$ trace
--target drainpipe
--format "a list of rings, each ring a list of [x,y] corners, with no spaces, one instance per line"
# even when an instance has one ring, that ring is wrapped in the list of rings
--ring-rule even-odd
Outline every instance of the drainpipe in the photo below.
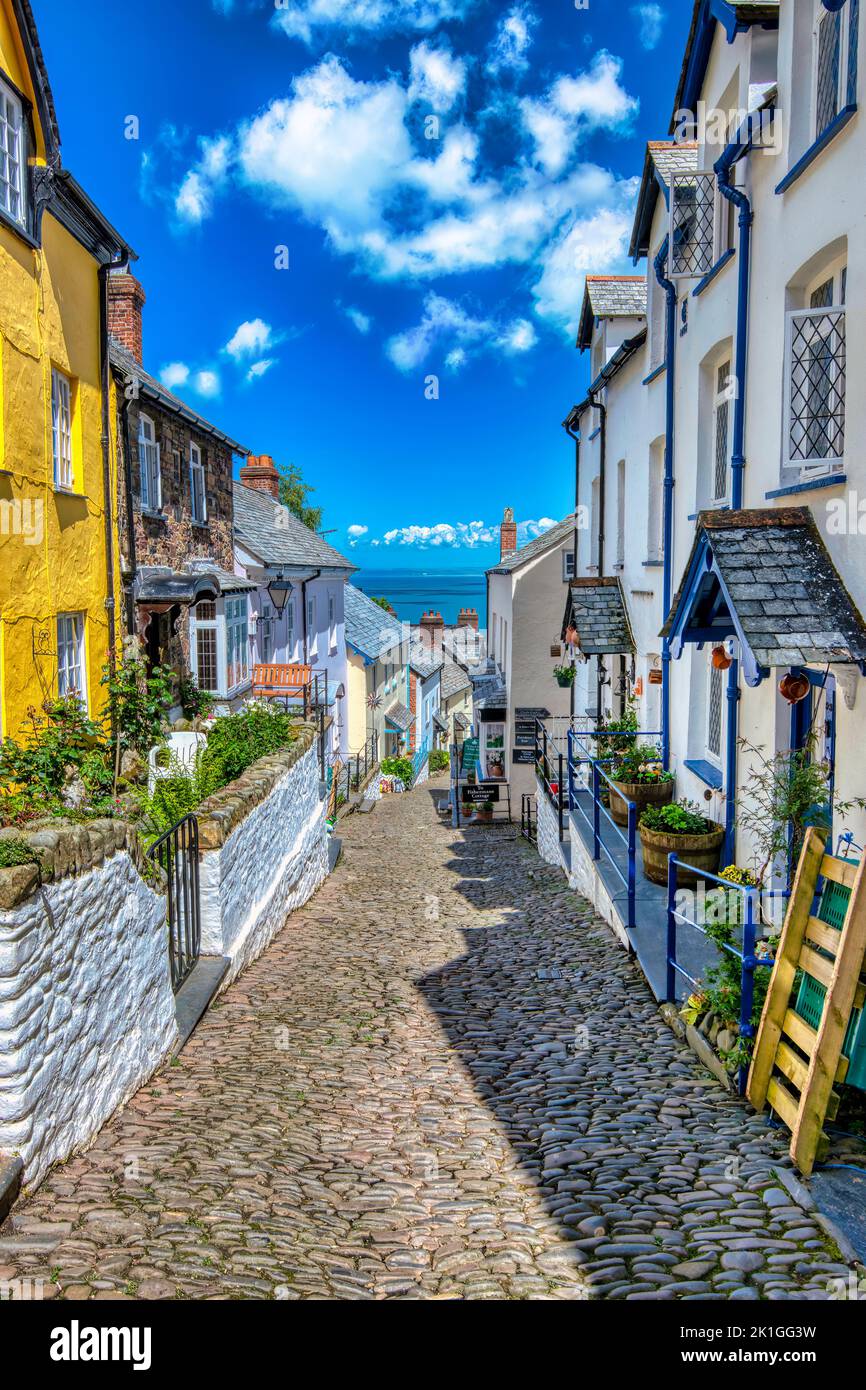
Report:
[[[127,631],[130,636],[134,636],[136,631],[134,587],[137,570],[137,555],[135,533],[135,517],[133,507],[133,492],[130,448],[129,417],[130,399],[124,387],[121,408],[120,430],[123,455],[123,480],[127,521],[128,558],[131,571],[129,585],[126,595],[126,613]]]
[[[587,394],[590,405],[599,411],[600,418],[599,433],[600,445],[598,541],[598,578],[603,577],[605,568],[605,517],[606,495],[606,441],[607,409],[600,399],[598,391],[590,387]],[[600,721],[602,714],[602,694],[604,683],[604,673],[603,656],[597,656],[597,713]]]
[[[100,264],[98,272],[100,335],[100,371],[102,395],[102,436],[104,525],[106,562],[106,596],[105,603],[108,631],[108,658],[109,670],[113,675],[116,665],[116,599],[114,577],[114,543],[113,524],[115,501],[113,494],[110,451],[110,391],[111,375],[108,334],[108,306],[107,277],[113,267],[112,263]],[[116,264],[122,268],[128,267],[129,255]]]
[[[751,245],[753,212],[748,195],[732,183],[732,172],[737,160],[748,146],[751,135],[751,118],[747,118],[748,135],[745,141],[740,131],[714,165],[720,193],[738,209],[739,240],[738,295],[735,358],[735,389],[731,470],[731,506],[734,511],[743,507],[743,478],[745,466],[745,392],[746,386]],[[735,659],[729,668],[726,694],[727,704],[727,721],[725,805],[725,856],[727,863],[735,863],[736,845],[736,809],[739,684],[739,661]]]
[[[578,528],[579,510],[580,466],[580,450],[581,438],[580,431],[572,429],[570,421],[574,412],[563,422],[563,428],[575,444],[575,515],[573,557],[573,578],[577,579],[578,569],[578,558],[579,536]],[[571,684],[570,695],[570,711],[572,728],[575,714],[576,675]],[[576,670],[576,658],[572,664]],[[580,414],[577,417],[579,423]]]
[[[667,237],[654,260],[654,269],[657,281],[666,294],[666,417],[663,494],[663,609],[665,622],[670,611],[671,599],[674,471],[676,328],[677,294],[676,286],[665,274],[668,245]],[[664,769],[670,769],[670,688],[671,662],[669,640],[666,636],[662,640],[662,755]]]

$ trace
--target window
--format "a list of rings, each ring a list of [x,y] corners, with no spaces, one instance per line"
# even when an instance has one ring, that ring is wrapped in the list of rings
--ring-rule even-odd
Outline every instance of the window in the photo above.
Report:
[[[246,595],[232,599],[227,599],[225,604],[226,620],[227,676],[226,691],[231,691],[242,684],[248,678],[248,608]]]
[[[716,227],[715,194],[716,181],[714,172],[677,173],[671,175],[669,242],[669,275],[673,278],[699,277],[708,273],[715,261]]]
[[[661,436],[651,445],[650,452],[647,532],[647,560],[656,561],[663,559],[663,514],[665,437]]]
[[[73,485],[71,384],[69,379],[57,369],[52,369],[52,422],[54,479],[55,487],[62,489],[71,489]]]
[[[856,104],[857,95],[858,34],[859,28],[859,0],[849,0],[835,11],[828,10],[822,0],[815,0],[815,23],[813,35],[813,137],[816,141],[828,128],[845,107]]]
[[[274,619],[273,610],[269,604],[263,603],[259,617],[258,625],[259,651],[259,658],[261,662],[267,664],[273,660],[273,625]]]
[[[294,601],[290,600],[286,607],[287,644],[286,647],[286,659],[289,663],[293,660],[295,645],[295,636]]]
[[[335,597],[329,593],[328,598],[328,618],[329,640],[329,650],[333,652],[336,648],[336,608]]]
[[[719,762],[721,758],[723,691],[723,672],[715,667],[710,660],[708,664],[707,705],[707,750],[713,761]]]
[[[563,581],[567,582],[575,577],[575,562],[574,548],[562,551]]]
[[[140,473],[141,503],[143,510],[160,511],[162,502],[161,489],[161,476],[160,447],[156,440],[154,423],[148,416],[141,414],[139,421],[138,444]]]
[[[726,359],[716,370],[715,390],[713,406],[711,500],[715,503],[726,502],[728,497],[729,427],[730,399],[731,393],[730,360]]]
[[[844,306],[847,288],[847,268],[838,263],[831,273],[825,273],[807,289],[804,297],[808,307],[789,311],[787,318],[785,377],[786,401],[785,443],[785,464],[804,478],[840,471],[843,466],[845,439],[846,365],[846,315]]]
[[[307,633],[308,647],[310,655],[315,655],[317,652],[317,636],[315,622],[316,614],[315,599],[311,596],[307,601]]]
[[[592,479],[591,488],[591,527],[590,554],[590,568],[597,570],[599,561],[599,549],[598,538],[600,505],[599,507],[600,489],[599,477]]]
[[[215,602],[203,601],[197,604],[195,611],[196,645],[196,675],[199,688],[207,692],[218,693],[220,689],[218,671],[217,619]]]
[[[86,684],[84,672],[84,614],[60,614],[57,618],[57,652],[58,694],[60,698],[76,695],[80,698],[82,704],[86,706]]]
[[[207,511],[205,481],[205,475],[200,448],[196,444],[190,443],[190,472],[191,506],[192,519],[195,523],[204,524],[207,519]]]
[[[24,226],[25,218],[25,175],[24,134],[21,103],[8,87],[0,80],[0,207],[16,222]]]

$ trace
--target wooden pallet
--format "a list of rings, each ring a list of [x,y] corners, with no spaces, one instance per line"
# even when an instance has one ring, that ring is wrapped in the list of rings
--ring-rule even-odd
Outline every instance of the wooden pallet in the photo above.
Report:
[[[825,1155],[828,1141],[823,1132],[824,1121],[835,1117],[840,1098],[833,1086],[843,1083],[849,1062],[841,1053],[852,1010],[864,1006],[866,984],[861,978],[866,950],[866,856],[858,867],[826,853],[824,839],[816,829],[809,829],[801,855],[757,1035],[747,1088],[748,1098],[759,1112],[768,1103],[791,1132],[790,1156],[802,1174],[809,1175],[815,1163]],[[841,933],[811,914],[819,877],[849,887],[851,892]],[[827,987],[821,1020],[816,1030],[791,1009],[791,997],[798,968]]]

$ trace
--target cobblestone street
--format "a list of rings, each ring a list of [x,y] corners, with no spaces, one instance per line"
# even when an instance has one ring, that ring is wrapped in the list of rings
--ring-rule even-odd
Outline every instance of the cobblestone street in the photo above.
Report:
[[[662,1022],[641,975],[580,898],[512,830],[478,829],[457,834],[439,823],[433,803],[445,786],[432,784],[343,823],[344,855],[335,873],[263,956],[208,1012],[186,1049],[108,1124],[90,1150],[54,1171],[32,1197],[19,1203],[0,1240],[0,1279],[43,1278],[52,1296],[111,1298],[818,1298],[847,1268],[811,1214],[795,1204],[772,1170],[784,1152],[782,1136],[720,1089]]]

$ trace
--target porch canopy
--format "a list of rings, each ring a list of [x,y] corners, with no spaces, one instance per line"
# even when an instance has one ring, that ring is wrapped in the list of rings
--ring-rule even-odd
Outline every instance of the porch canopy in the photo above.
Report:
[[[414,721],[414,715],[408,708],[399,702],[395,702],[385,714],[386,723],[390,724],[392,728],[401,733],[405,733],[409,731]]]
[[[578,632],[577,648],[583,656],[622,655],[634,653],[635,646],[621,583],[617,577],[577,578],[570,582],[562,630],[563,642],[568,628],[574,627]]]
[[[679,658],[686,643],[718,645],[733,636],[739,641],[743,675],[748,685],[757,686],[773,668],[855,663],[866,674],[866,625],[837,572],[809,508],[704,511],[697,517],[695,542],[661,636],[668,638],[671,657]]]

